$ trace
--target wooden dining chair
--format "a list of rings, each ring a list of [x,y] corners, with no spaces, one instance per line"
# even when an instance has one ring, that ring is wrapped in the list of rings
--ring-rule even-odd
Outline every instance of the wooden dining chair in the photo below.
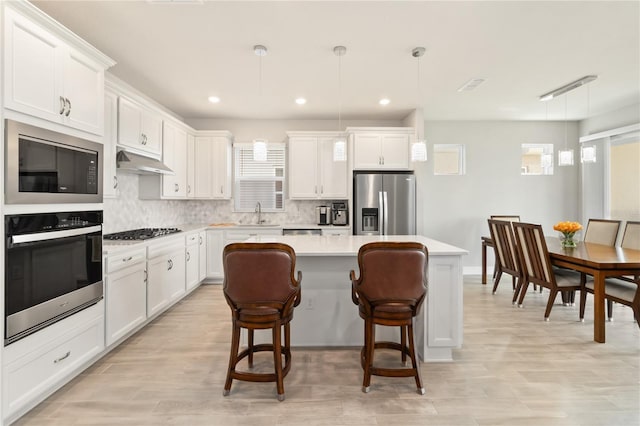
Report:
[[[494,243],[494,247],[496,255],[496,259],[497,271],[493,286],[492,293],[495,294],[503,273],[508,274],[512,276],[512,287],[515,292],[517,283],[520,288],[520,280],[522,275],[517,248],[515,244],[511,222],[502,220],[489,219],[488,221],[491,237]]]
[[[615,245],[620,226],[621,221],[617,220],[595,219],[589,219],[583,241],[585,242],[613,246]]]
[[[624,276],[620,277],[610,278],[605,280],[605,298],[607,302],[607,310],[608,320],[611,321],[613,317],[613,302],[619,303],[628,306],[632,308],[636,321],[640,328],[640,276]],[[634,221],[627,221],[621,244],[621,248],[640,250],[640,222]],[[582,283],[580,302],[580,320],[583,321],[586,304],[586,297],[587,293],[594,294],[594,280],[589,276],[583,275],[581,285]]]
[[[300,287],[302,276],[300,272],[294,277],[296,257],[293,248],[285,244],[275,243],[236,243],[225,246],[223,253],[223,262],[224,272],[223,293],[232,313],[232,337],[229,361],[223,396],[229,395],[233,379],[254,382],[276,382],[278,400],[283,401],[285,397],[283,380],[289,371],[291,366],[290,323],[293,317],[293,308],[300,303],[301,293]],[[256,373],[238,369],[239,362],[247,357],[249,369],[253,368],[254,353],[264,351],[273,352],[274,373]],[[272,344],[254,344],[254,330],[272,329]],[[247,348],[240,352],[239,347],[241,327],[246,329],[248,338]],[[282,341],[282,328],[284,328],[284,345]],[[286,359],[283,367],[282,355]]]
[[[574,270],[553,268],[551,263],[543,231],[541,225],[518,222],[513,224],[515,239],[518,246],[518,252],[521,256],[520,263],[522,267],[522,287],[519,291],[518,307],[522,307],[529,283],[533,283],[549,289],[550,292],[544,316],[545,321],[549,320],[550,313],[558,293],[563,292],[580,290],[581,286],[580,274]]]
[[[520,222],[520,216],[518,215],[490,215],[490,219],[495,220],[505,221],[512,222]],[[494,249],[494,258],[496,261],[494,265],[494,269],[492,277],[495,281],[498,271],[498,260],[497,255],[495,252],[495,246]],[[492,292],[495,293],[495,290]]]

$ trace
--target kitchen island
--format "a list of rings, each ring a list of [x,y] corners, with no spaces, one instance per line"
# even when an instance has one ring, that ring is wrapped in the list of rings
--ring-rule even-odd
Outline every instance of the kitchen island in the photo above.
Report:
[[[363,344],[364,323],[351,299],[351,283],[349,279],[349,271],[354,269],[359,276],[357,257],[359,248],[364,244],[376,241],[394,241],[398,242],[415,241],[424,244],[429,251],[428,282],[427,296],[415,325],[417,345],[421,359],[432,362],[452,360],[452,350],[461,346],[463,338],[462,269],[462,257],[468,251],[422,236],[337,236],[294,235],[290,236],[259,236],[251,238],[246,242],[278,242],[290,245],[296,252],[296,270],[302,271],[302,301],[295,311],[291,326],[292,346],[322,347],[359,346]],[[376,334],[378,338],[399,340],[399,330],[391,327],[378,327]]]

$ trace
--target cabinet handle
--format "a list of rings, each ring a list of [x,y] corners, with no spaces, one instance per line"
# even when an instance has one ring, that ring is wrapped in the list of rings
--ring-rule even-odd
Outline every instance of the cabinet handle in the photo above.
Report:
[[[72,351],[67,351],[67,353],[61,357],[57,359],[53,360],[54,364],[56,364],[64,360],[70,356],[71,352]]]
[[[323,194],[323,185],[321,185],[320,188],[320,193]]]
[[[71,107],[71,103],[69,99],[67,98],[65,98],[65,102],[67,106],[67,110],[65,114],[67,117],[70,115]]]
[[[187,193],[189,193],[190,195],[191,191],[191,186],[189,185],[187,185]]]
[[[148,272],[145,268],[144,273],[144,282],[147,283],[148,281]]]
[[[318,194],[316,193],[318,193],[317,186],[318,185],[314,186],[314,193]]]
[[[190,261],[190,254],[187,250],[186,254],[186,258],[187,262]]]
[[[132,260],[132,256],[128,256],[130,257],[124,258],[122,260],[123,262],[127,262],[131,260]]]
[[[199,238],[199,245],[202,245],[203,241],[202,237],[201,236],[197,237]]]
[[[144,141],[145,145],[147,144],[148,140],[148,138],[146,134],[144,134]]]
[[[61,96],[59,97],[60,101],[60,109],[59,114],[62,115],[64,113],[66,104],[65,101],[65,99]]]
[[[118,180],[117,176],[114,176],[114,182],[113,187],[115,190],[118,186]]]
[[[222,184],[220,187],[220,193],[223,194],[224,192]]]
[[[382,165],[384,165],[384,156],[380,158],[382,158]]]
[[[166,270],[171,270],[173,267],[173,263],[171,259],[169,259],[168,262],[168,269]]]
[[[178,192],[179,190],[179,184],[176,183],[174,184],[175,186],[174,192]]]

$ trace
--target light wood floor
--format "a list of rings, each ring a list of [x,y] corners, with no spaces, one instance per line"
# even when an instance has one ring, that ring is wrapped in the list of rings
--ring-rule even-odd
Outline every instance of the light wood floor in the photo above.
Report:
[[[15,423],[24,425],[420,425],[640,425],[640,331],[629,308],[617,306],[615,322],[607,323],[607,344],[592,343],[592,321],[578,322],[578,307],[554,306],[549,323],[542,320],[547,294],[528,293],[523,310],[512,306],[509,277],[504,278],[497,295],[491,295],[491,285],[481,286],[478,277],[466,277],[464,289],[464,343],[462,349],[455,351],[455,362],[421,365],[427,395],[417,396],[412,378],[373,378],[371,393],[361,394],[361,373],[358,348],[327,350],[294,349],[292,369],[285,381],[286,400],[280,404],[275,397],[275,384],[234,381],[230,397],[222,397],[230,339],[230,314],[219,286],[203,286]],[[593,314],[589,307],[586,318]]]

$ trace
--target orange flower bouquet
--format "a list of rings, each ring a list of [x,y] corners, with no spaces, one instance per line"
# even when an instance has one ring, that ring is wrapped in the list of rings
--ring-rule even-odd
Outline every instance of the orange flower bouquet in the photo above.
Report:
[[[579,222],[563,221],[565,222],[560,222],[554,225],[553,229],[562,233],[561,242],[562,247],[572,248],[576,247],[576,243],[574,239],[573,239],[576,232],[583,228]]]

